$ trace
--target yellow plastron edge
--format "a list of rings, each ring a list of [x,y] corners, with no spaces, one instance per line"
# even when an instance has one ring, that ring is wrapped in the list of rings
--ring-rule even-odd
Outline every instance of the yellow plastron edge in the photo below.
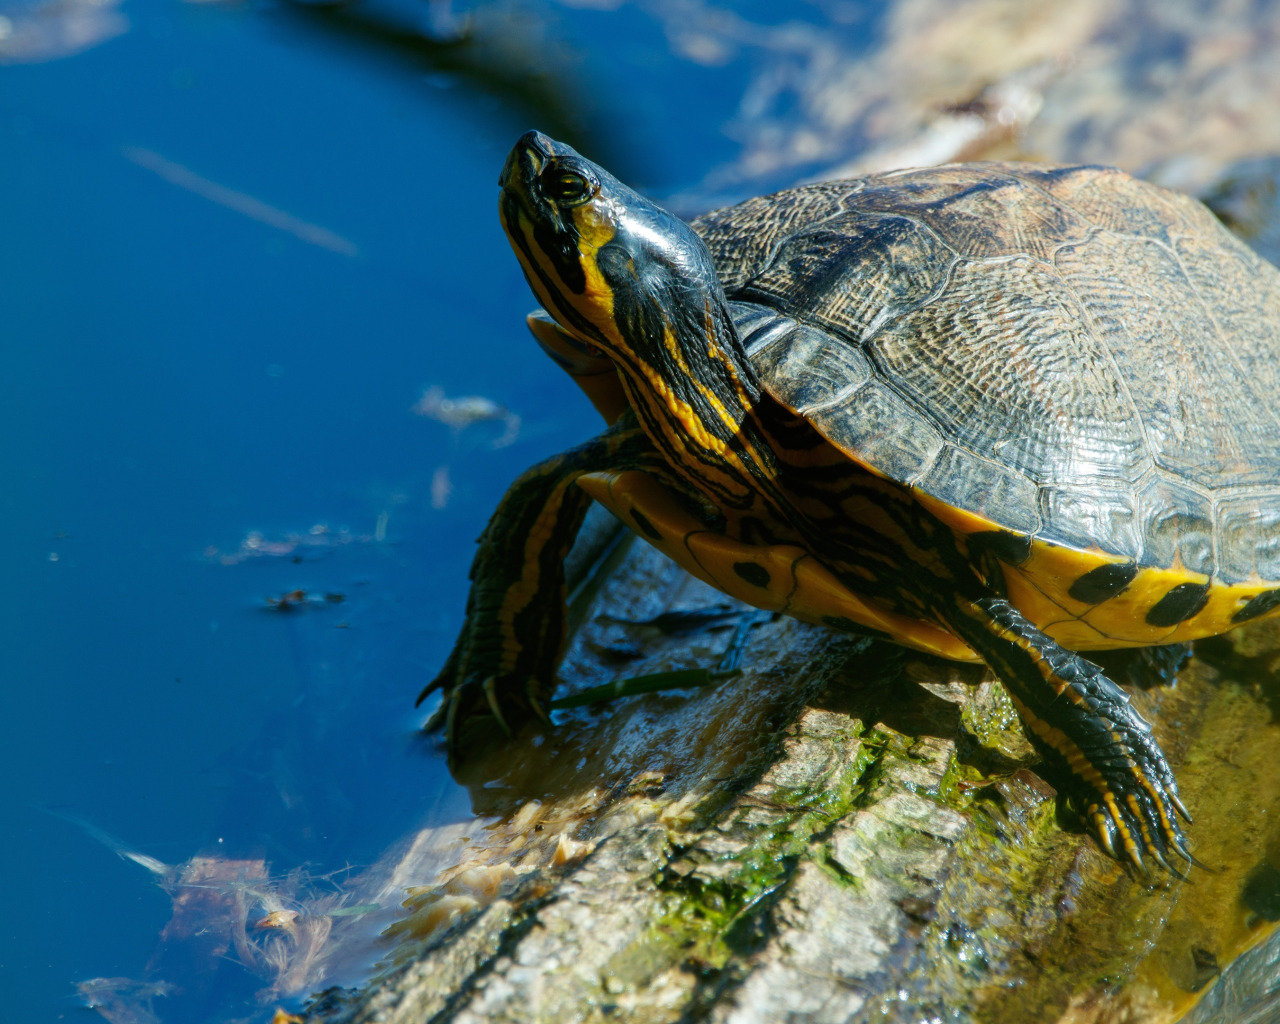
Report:
[[[749,545],[710,530],[685,511],[661,483],[642,471],[629,470],[584,474],[577,484],[629,527],[695,577],[725,593],[762,609],[781,612],[811,623],[833,626],[843,619],[884,634],[898,643],[953,660],[972,662],[981,660],[968,646],[937,625],[890,612],[853,593],[804,549],[793,545]]]

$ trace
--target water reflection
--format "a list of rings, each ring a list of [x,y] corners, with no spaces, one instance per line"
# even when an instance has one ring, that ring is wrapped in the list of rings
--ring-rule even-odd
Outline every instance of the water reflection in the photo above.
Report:
[[[127,32],[130,26],[129,20],[119,9],[119,0],[47,0],[39,2],[0,5],[0,64],[26,64],[57,60],[81,53]]]
[[[88,1005],[113,1024],[144,1024],[151,1021],[204,1018],[209,1008],[223,1003],[252,976],[258,986],[250,1002],[264,1006],[310,994],[333,984],[350,984],[362,981],[385,947],[380,938],[402,914],[400,906],[406,898],[421,903],[421,881],[440,878],[475,849],[472,837],[483,821],[423,830],[364,870],[346,867],[319,876],[300,867],[275,875],[266,861],[201,855],[171,867],[130,848],[83,820],[81,826],[119,855],[144,867],[172,901],[172,911],[141,978],[101,977],[78,982],[77,989]],[[453,892],[465,886],[482,890],[474,865],[467,862],[441,882]]]
[[[610,129],[617,114],[593,86],[583,53],[558,30],[555,6],[542,3],[479,2],[456,5],[445,0],[372,0],[356,3],[319,3],[306,0],[284,0],[275,12],[300,39],[326,43],[431,72],[428,81],[439,90],[458,89],[489,97],[565,138],[578,140],[627,164],[635,158],[626,138]]]

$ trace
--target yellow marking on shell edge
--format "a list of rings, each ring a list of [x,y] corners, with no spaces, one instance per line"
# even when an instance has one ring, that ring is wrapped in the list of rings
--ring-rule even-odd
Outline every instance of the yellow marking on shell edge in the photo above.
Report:
[[[1002,565],[1008,599],[1021,613],[1064,647],[1074,650],[1094,650],[1176,643],[1219,634],[1238,626],[1231,618],[1252,597],[1280,586],[1280,581],[1254,581],[1228,585],[1191,570],[1141,566],[1135,578],[1122,593],[1093,606],[1071,598],[1069,589],[1082,575],[1105,564],[1127,564],[1132,560],[1096,549],[1082,550],[1032,539],[1028,560],[1017,566]],[[1171,628],[1147,624],[1145,614],[1174,587],[1186,583],[1203,584],[1210,581],[1206,604],[1197,614]],[[960,535],[1007,529],[982,515],[954,507],[914,488],[912,492],[921,505]],[[1280,606],[1258,619],[1280,614]]]
[[[636,523],[632,513],[637,511],[663,534],[660,540],[641,532],[644,539],[700,580],[746,602],[769,611],[779,611],[805,621],[826,625],[824,617],[841,617],[886,634],[903,645],[957,661],[976,662],[981,660],[967,645],[939,626],[890,612],[854,594],[804,549],[791,545],[749,545],[709,530],[683,508],[659,481],[640,470],[587,473],[577,479],[580,487],[629,526]],[[767,569],[771,585],[759,587],[749,584],[733,570],[734,563],[750,562]]]

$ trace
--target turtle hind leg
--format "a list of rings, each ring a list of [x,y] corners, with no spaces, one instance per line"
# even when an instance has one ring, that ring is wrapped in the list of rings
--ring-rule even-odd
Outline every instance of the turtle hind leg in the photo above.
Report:
[[[1174,776],[1146,721],[1130,705],[1129,696],[1096,665],[1055,643],[1002,598],[992,596],[972,601],[960,598],[947,607],[946,621],[999,675],[1017,708],[1030,739],[1051,767],[1065,777],[1104,849],[1146,871],[1146,856],[1178,874],[1168,861],[1172,853],[1194,864],[1177,817],[1191,818],[1180,800]]]

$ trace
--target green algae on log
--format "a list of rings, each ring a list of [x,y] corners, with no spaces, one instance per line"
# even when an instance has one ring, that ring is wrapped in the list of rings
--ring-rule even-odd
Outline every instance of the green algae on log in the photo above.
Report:
[[[1275,894],[1266,889],[1267,870],[1280,879],[1280,740],[1271,710],[1280,696],[1280,627],[1266,625],[1205,643],[1176,686],[1139,690],[1133,698],[1173,760],[1195,823],[1194,852],[1214,870],[1195,869],[1187,884],[1169,875],[1136,876],[1102,854],[1039,773],[999,685],[976,670],[782,619],[754,628],[742,674],[707,689],[643,695],[560,713],[556,730],[528,730],[465,765],[477,813],[498,818],[454,868],[414,889],[381,976],[362,992],[328,991],[312,1005],[312,1022],[487,1021],[918,1021],[1174,1021],[1188,1010],[1238,952],[1269,934]],[[662,556],[637,543],[602,586],[572,643],[562,675],[580,689],[630,675],[716,664],[729,635],[720,616],[693,637],[627,624],[675,609],[715,609],[725,598],[677,572]]]

